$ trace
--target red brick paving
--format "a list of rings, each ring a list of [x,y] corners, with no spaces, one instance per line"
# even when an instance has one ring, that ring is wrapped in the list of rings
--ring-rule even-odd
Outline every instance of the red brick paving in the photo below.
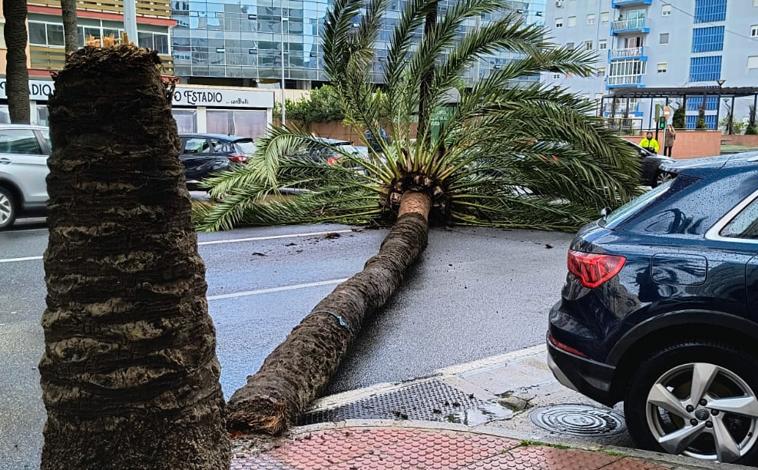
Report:
[[[669,467],[637,459],[599,452],[530,445],[522,445],[519,441],[507,438],[469,432],[411,428],[373,427],[355,427],[322,430],[300,435],[284,440],[280,446],[262,454],[234,457],[231,466],[232,470],[365,470],[448,469],[464,470],[472,469],[517,469],[530,470],[534,469],[611,470],[665,470]]]

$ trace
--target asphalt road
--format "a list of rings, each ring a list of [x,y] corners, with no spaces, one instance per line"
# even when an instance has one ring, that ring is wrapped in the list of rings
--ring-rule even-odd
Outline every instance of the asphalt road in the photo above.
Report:
[[[398,381],[429,374],[438,368],[530,346],[544,340],[547,309],[557,300],[565,273],[565,253],[571,236],[558,233],[457,228],[432,230],[427,250],[389,306],[367,324],[328,392],[342,391],[381,382]],[[200,234],[200,252],[206,262],[210,310],[217,329],[218,353],[222,366],[222,386],[227,396],[244,383],[246,376],[258,369],[264,358],[336,283],[360,270],[365,260],[377,251],[385,230],[354,230],[345,226],[319,225],[244,229],[224,233]],[[0,234],[0,406],[0,469],[37,468],[44,417],[36,367],[44,346],[39,320],[44,307],[45,289],[41,257],[48,239],[44,225],[34,223]],[[339,237],[325,235],[330,232],[339,232]]]

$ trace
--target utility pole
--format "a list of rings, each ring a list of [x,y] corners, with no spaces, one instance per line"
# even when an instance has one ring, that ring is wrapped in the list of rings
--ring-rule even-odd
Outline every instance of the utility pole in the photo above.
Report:
[[[130,41],[138,46],[138,37],[136,15],[136,0],[124,0],[123,5],[124,29]]]

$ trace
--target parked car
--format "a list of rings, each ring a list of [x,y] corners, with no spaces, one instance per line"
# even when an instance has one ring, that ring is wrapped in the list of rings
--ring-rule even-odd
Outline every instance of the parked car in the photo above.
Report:
[[[48,173],[47,160],[50,150],[48,129],[44,127],[29,125],[0,124],[0,230],[10,227],[14,222],[16,218],[22,215],[38,215],[44,213],[48,198],[46,183],[46,177]]]
[[[255,145],[253,139],[233,135],[215,134],[184,134],[180,135],[182,147],[182,156],[191,155],[195,157],[200,156],[224,156],[229,159],[231,163],[245,163],[255,154]]]
[[[661,169],[662,166],[671,164],[675,161],[668,157],[657,154],[629,141],[628,144],[635,149],[640,157],[640,181],[642,185],[654,187],[670,179],[671,174]]]
[[[568,273],[561,300],[550,312],[548,336],[549,364],[559,382],[609,407],[623,400],[628,429],[639,447],[713,461],[758,464],[758,152],[665,165],[661,168],[675,177],[601,219],[583,228],[572,242],[568,256]]]

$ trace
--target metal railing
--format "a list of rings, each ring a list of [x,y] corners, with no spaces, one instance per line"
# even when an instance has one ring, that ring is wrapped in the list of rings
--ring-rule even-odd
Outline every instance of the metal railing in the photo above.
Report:
[[[643,18],[635,18],[618,20],[611,22],[611,31],[615,33],[626,31],[635,31],[647,29],[649,25],[647,18],[641,17]]]
[[[644,55],[644,47],[636,47],[632,48],[617,49],[609,50],[608,54],[610,60],[623,59],[638,58]]]
[[[640,85],[644,83],[643,82],[644,74],[636,74],[632,75],[625,75],[609,76],[607,81],[608,86]]]
[[[65,63],[65,52],[63,48],[57,48],[41,46],[30,46],[30,62],[31,68],[36,69],[55,71],[62,69]],[[174,65],[172,57],[168,54],[158,54],[162,61],[161,68],[161,73],[168,75],[173,75],[174,71]]]
[[[170,18],[172,12],[169,0],[136,0],[137,15],[164,18]],[[77,10],[118,13],[123,13],[123,0],[77,0]],[[60,0],[28,0],[28,5],[36,5],[56,8],[60,8]]]

